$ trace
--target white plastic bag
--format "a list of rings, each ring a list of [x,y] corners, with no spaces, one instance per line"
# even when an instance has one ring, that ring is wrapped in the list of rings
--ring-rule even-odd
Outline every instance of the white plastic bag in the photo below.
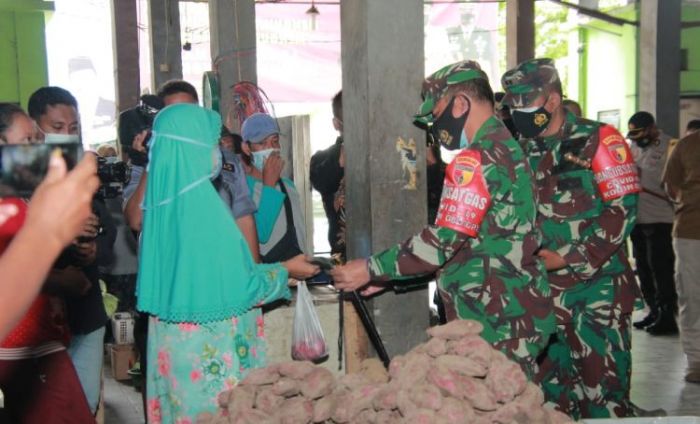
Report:
[[[316,361],[327,356],[327,348],[326,343],[317,313],[313,304],[313,300],[309,292],[305,282],[300,282],[297,287],[297,297],[294,316],[291,354],[293,359],[298,360],[303,360]]]

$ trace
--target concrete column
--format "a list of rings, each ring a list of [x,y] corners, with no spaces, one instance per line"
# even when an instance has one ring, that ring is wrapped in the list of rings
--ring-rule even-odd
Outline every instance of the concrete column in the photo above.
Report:
[[[149,21],[152,65],[152,83],[155,92],[164,82],[173,79],[182,79],[181,39],[180,28],[179,0],[149,0]]]
[[[535,57],[535,34],[534,11],[534,0],[506,0],[506,60],[508,69],[514,68],[518,63]]]
[[[139,52],[137,18],[137,5],[136,0],[111,0],[112,12],[112,25],[115,72],[117,110],[120,112],[136,105],[139,99],[140,91]]]
[[[345,177],[346,181],[347,245],[349,258],[363,257],[391,246],[414,234],[427,223],[424,133],[412,125],[412,115],[418,110],[424,66],[423,0],[355,0],[341,2],[341,19],[344,143],[346,155]],[[424,289],[404,294],[386,293],[373,299],[373,310],[378,328],[390,355],[403,353],[424,339],[429,320],[428,292]],[[415,189],[411,183],[410,164],[405,161],[398,145],[401,141],[408,146],[413,141],[416,151],[417,174]],[[402,19],[395,19],[398,10]],[[353,347],[347,345],[348,355]]]
[[[679,136],[680,90],[680,62],[681,0],[645,0],[640,3],[641,7],[639,35],[639,110],[647,110],[656,117],[657,125],[668,134],[674,136]]]
[[[220,91],[220,112],[226,123],[230,126],[231,106],[233,99],[230,89],[234,84],[240,81],[250,81],[257,84],[255,5],[254,0],[209,0],[210,26],[210,40],[212,63],[212,69],[218,74]]]

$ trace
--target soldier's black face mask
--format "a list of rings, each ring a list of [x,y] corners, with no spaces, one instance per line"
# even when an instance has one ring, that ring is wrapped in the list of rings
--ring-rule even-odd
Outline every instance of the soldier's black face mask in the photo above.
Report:
[[[653,140],[652,141],[651,132],[647,129],[641,128],[640,129],[629,131],[635,134],[630,134],[629,138],[636,143],[639,147],[644,148],[651,144]]]
[[[471,104],[468,98],[465,97],[468,103],[469,109],[462,115],[458,117],[454,117],[452,113],[456,96],[454,96],[440,116],[430,126],[429,131],[433,140],[438,142],[448,150],[457,150],[467,147],[468,141],[464,132],[464,126],[471,110]]]
[[[548,126],[551,120],[551,113],[546,110],[543,103],[543,106],[530,108],[512,109],[511,114],[514,124],[520,134],[527,138],[533,138],[541,134]],[[548,100],[544,103],[546,104]]]

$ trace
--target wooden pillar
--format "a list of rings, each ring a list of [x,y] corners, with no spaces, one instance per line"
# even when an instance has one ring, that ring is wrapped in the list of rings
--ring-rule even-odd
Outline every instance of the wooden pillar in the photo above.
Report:
[[[309,115],[298,115],[278,118],[278,123],[280,131],[281,156],[286,164],[282,173],[282,177],[291,179],[296,186],[299,197],[301,209],[303,213],[306,245],[301,247],[310,254],[314,253],[313,240],[313,219],[312,194],[310,179],[310,119]]]
[[[681,0],[645,0],[639,4],[641,8],[640,18],[639,41],[639,110],[646,110],[655,116],[658,127],[674,137],[679,135],[680,93],[680,58]]]
[[[418,109],[424,70],[423,2],[419,0],[355,0],[341,2],[341,32],[342,48],[344,146],[346,154],[345,178],[346,182],[347,246],[349,258],[363,257],[389,247],[414,234],[427,223],[424,133],[412,125],[412,116]],[[426,289],[396,295],[390,291],[372,300],[372,308],[379,332],[391,356],[405,352],[425,338],[425,330],[429,323],[429,301]],[[361,359],[364,341],[347,339],[348,360]],[[402,152],[414,147],[417,159],[412,166]],[[346,335],[357,334],[356,328],[346,327]],[[354,364],[348,363],[347,369],[353,369]]]
[[[179,0],[148,0],[149,8],[149,13],[152,68],[152,83],[155,92],[165,81],[175,79],[182,79],[182,69],[181,46]]]
[[[117,110],[120,112],[130,108],[137,104],[140,94],[139,50],[138,37],[137,6],[136,0],[111,0],[112,20],[113,46],[115,70],[115,81]]]
[[[209,0],[211,53],[212,63],[212,68],[217,74],[219,82],[220,108],[221,115],[228,126],[232,125],[231,118],[231,107],[233,99],[230,88],[239,81],[249,81],[257,84],[256,47],[255,0]]]
[[[506,60],[508,69],[512,69],[518,64],[523,61],[534,58],[535,54],[535,34],[534,11],[534,0],[506,0]]]

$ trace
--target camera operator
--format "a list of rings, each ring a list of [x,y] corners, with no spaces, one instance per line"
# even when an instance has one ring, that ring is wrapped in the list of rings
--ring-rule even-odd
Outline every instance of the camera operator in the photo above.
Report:
[[[123,190],[118,186],[123,183],[128,169],[124,167],[124,162],[119,162],[117,150],[112,145],[102,145],[97,150],[100,160],[104,161],[103,169],[109,169],[111,172],[102,172],[101,177],[105,204],[117,229],[117,235],[113,248],[114,254],[113,261],[106,266],[100,267],[101,275],[106,284],[108,292],[118,298],[117,312],[128,312],[132,313],[136,311],[136,300],[135,295],[136,289],[137,255],[137,247],[138,243],[133,233],[126,224],[122,210],[123,198]],[[105,186],[105,179],[112,182]]]
[[[92,413],[96,410],[99,400],[105,327],[108,320],[105,310],[99,283],[98,266],[106,264],[112,257],[112,248],[116,235],[116,229],[104,204],[98,197],[92,200],[92,213],[79,235],[60,257],[50,276],[52,284],[65,299],[68,323],[72,336],[68,350],[77,373]],[[42,87],[30,96],[28,104],[29,114],[35,122],[46,143],[80,142],[80,128],[77,102],[70,92],[59,87]]]

